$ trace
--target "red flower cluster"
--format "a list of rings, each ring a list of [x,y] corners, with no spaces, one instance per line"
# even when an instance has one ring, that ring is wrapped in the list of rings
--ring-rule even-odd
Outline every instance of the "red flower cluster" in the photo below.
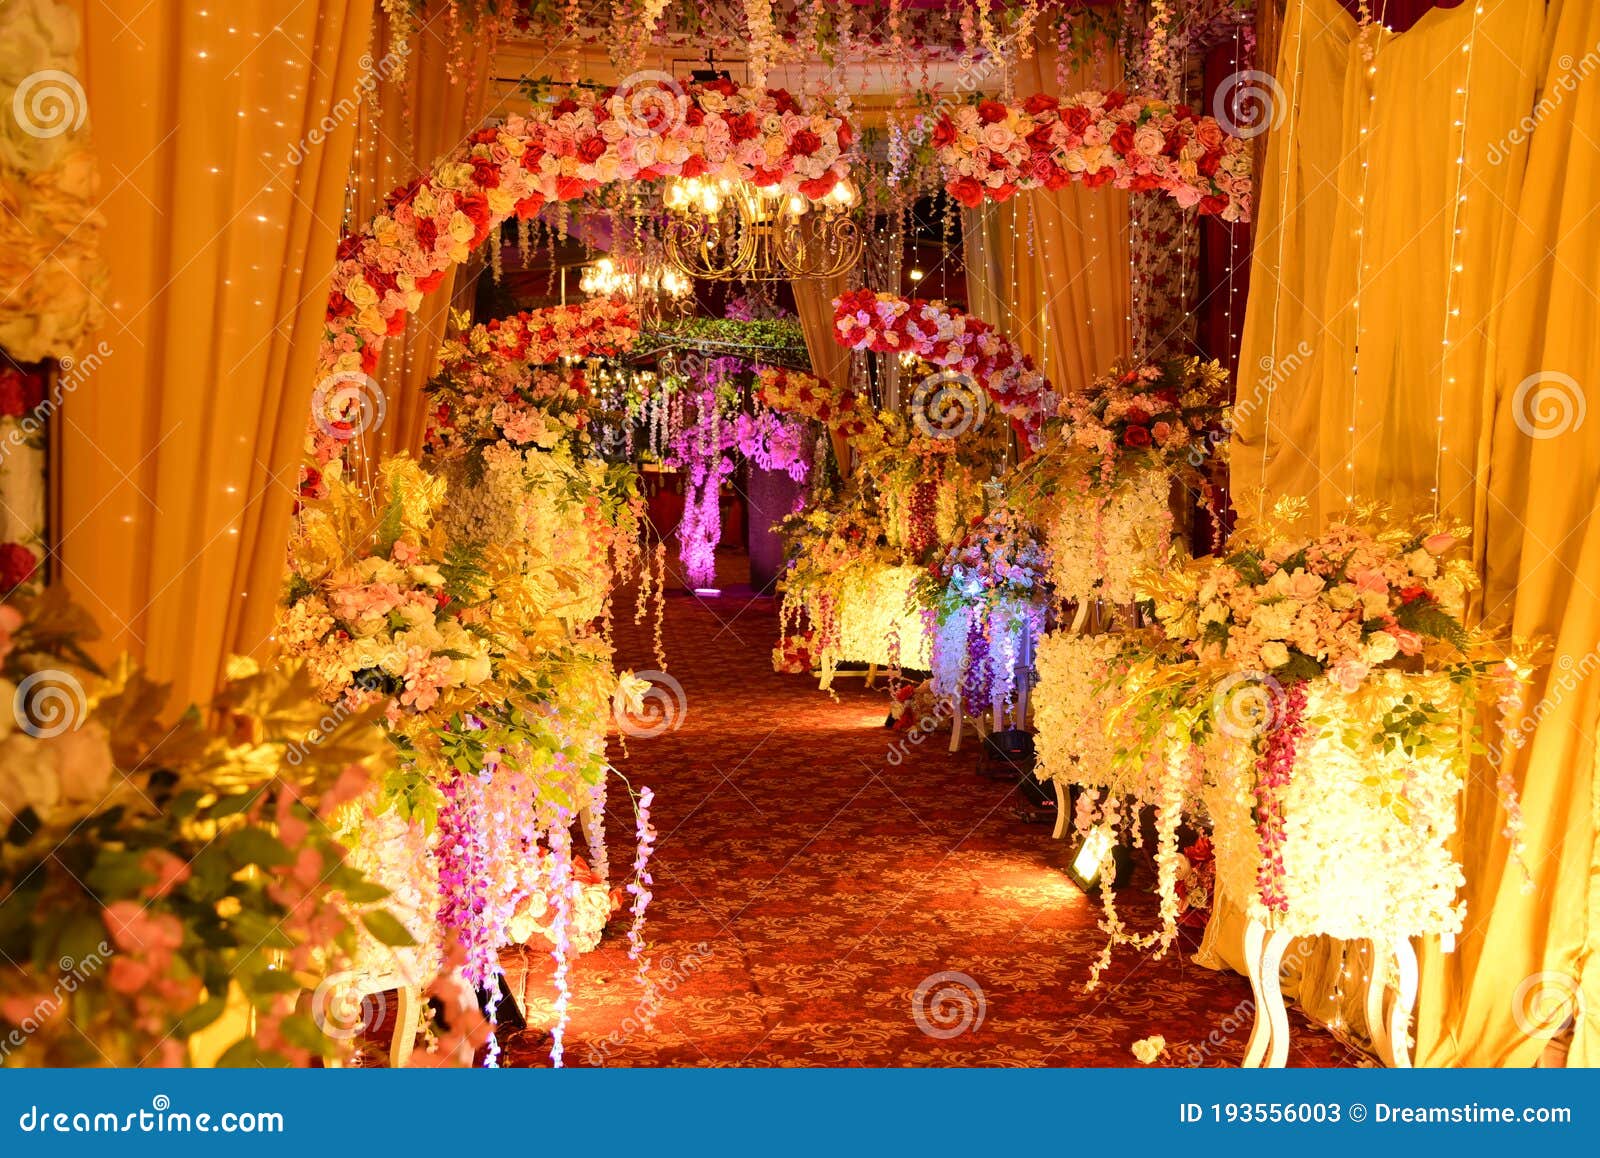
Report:
[[[807,373],[763,366],[759,372],[759,401],[773,409],[818,421],[847,437],[857,437],[866,431],[867,419],[856,394],[847,388],[834,387],[825,380]]]

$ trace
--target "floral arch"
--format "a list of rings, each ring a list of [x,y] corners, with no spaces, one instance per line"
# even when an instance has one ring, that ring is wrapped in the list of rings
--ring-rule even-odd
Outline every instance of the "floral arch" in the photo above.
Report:
[[[656,181],[674,177],[707,177],[756,183],[820,199],[846,177],[853,131],[848,121],[827,107],[806,102],[784,91],[740,86],[728,80],[686,84],[654,72],[629,85],[602,90],[582,90],[475,131],[461,147],[436,163],[427,175],[395,191],[365,230],[342,243],[331,285],[320,364],[322,374],[373,374],[384,339],[403,330],[406,315],[505,220],[537,214],[546,204],[571,201],[615,181]]]
[[[1017,426],[1031,446],[1037,443],[1044,420],[1055,412],[1058,399],[1049,382],[1012,340],[991,325],[940,302],[862,290],[844,293],[834,300],[835,338],[847,348],[885,353],[911,353],[936,366],[969,377]]]

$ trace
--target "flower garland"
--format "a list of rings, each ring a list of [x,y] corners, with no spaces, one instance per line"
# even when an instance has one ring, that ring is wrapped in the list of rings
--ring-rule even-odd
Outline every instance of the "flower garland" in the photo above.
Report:
[[[575,304],[525,311],[472,326],[443,344],[440,353],[440,364],[447,368],[467,358],[479,359],[486,356],[535,365],[552,365],[562,360],[615,355],[631,350],[639,335],[638,308],[624,298],[600,297]]]
[[[847,121],[824,108],[812,109],[785,91],[748,88],[718,79],[704,84],[657,83],[596,91],[584,89],[473,132],[465,144],[433,167],[429,174],[397,190],[362,233],[345,238],[332,281],[320,362],[324,373],[375,373],[383,340],[403,330],[406,316],[507,217],[530,217],[548,203],[567,202],[615,181],[654,181],[676,176],[746,181],[817,199],[827,195],[846,176],[853,133]]]
[[[948,193],[965,206],[976,207],[986,201],[1005,201],[1022,189],[1059,189],[1076,181],[1095,188],[1109,183],[1118,189],[1165,192],[1184,208],[1232,222],[1250,220],[1252,199],[1250,143],[1227,132],[1216,119],[1159,99],[1112,92],[1083,92],[1065,101],[1047,94],[1033,94],[1019,106],[985,98],[945,114],[936,124],[931,140],[944,169]]]
[[[1256,771],[1256,823],[1260,854],[1257,888],[1261,903],[1269,912],[1285,913],[1289,906],[1284,884],[1285,794],[1291,783],[1298,746],[1305,733],[1305,687],[1297,680],[1286,689],[1280,700],[1281,715],[1261,744]]]
[[[862,407],[858,395],[847,386],[834,386],[825,380],[805,372],[763,366],[758,371],[758,398],[765,405],[773,409],[816,421],[847,437],[857,437],[866,432],[871,415]]]
[[[735,464],[728,452],[737,445],[737,426],[724,418],[715,384],[706,384],[696,400],[698,420],[694,425],[684,427],[674,439],[665,465],[685,471],[683,514],[678,529],[681,561],[691,587],[710,588],[715,582],[715,552],[721,538],[720,488],[733,472]]]
[[[833,300],[835,338],[847,348],[897,354],[911,353],[936,366],[970,376],[1003,411],[1018,421],[1031,441],[1036,441],[1044,419],[1054,412],[1058,401],[1048,381],[1034,367],[1031,359],[1010,340],[988,324],[941,303],[864,290],[846,292]]]

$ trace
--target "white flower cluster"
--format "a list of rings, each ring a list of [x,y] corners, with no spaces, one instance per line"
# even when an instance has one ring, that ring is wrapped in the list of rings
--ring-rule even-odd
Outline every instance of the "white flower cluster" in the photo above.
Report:
[[[1102,599],[1118,605],[1135,600],[1134,576],[1141,570],[1161,568],[1167,561],[1173,540],[1173,520],[1168,501],[1171,483],[1165,471],[1141,470],[1108,494],[1094,492],[1066,497],[1044,527],[1052,564],[1049,578],[1061,600]]]

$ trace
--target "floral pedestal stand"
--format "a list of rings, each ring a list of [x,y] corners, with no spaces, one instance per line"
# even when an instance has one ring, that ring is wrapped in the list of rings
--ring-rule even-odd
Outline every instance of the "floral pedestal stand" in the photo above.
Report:
[[[1366,1019],[1372,1043],[1381,1060],[1392,1068],[1411,1068],[1409,1029],[1418,991],[1418,962],[1410,938],[1404,938],[1387,945],[1376,939],[1370,940],[1372,966],[1367,979],[1365,994]],[[1240,1068],[1283,1068],[1287,1061],[1290,1032],[1286,1005],[1281,988],[1281,968],[1288,945],[1296,938],[1281,928],[1271,928],[1252,916],[1245,930],[1246,965],[1257,1017]],[[1396,963],[1399,987],[1386,1019],[1387,971],[1379,966],[1387,958]]]

